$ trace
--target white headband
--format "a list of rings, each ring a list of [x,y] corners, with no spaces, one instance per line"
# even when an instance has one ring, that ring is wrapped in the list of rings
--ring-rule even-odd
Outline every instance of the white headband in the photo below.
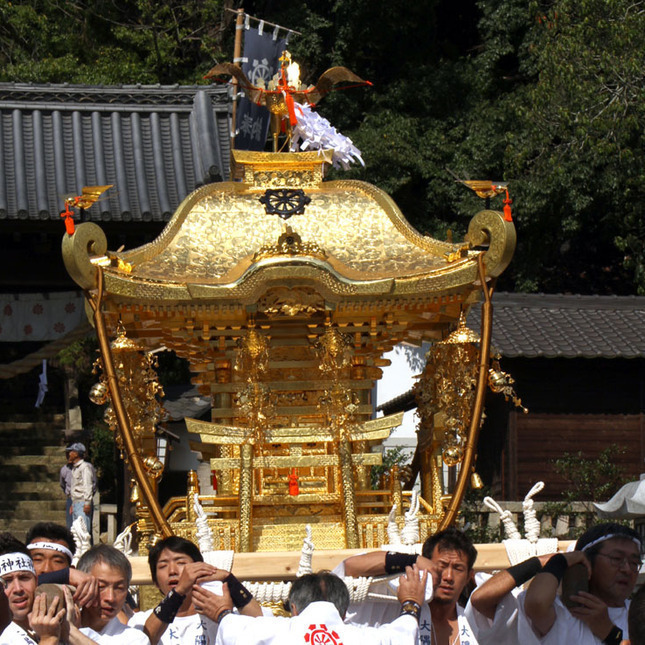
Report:
[[[36,542],[28,544],[27,547],[29,550],[38,549],[46,549],[55,551],[61,553],[65,555],[69,558],[70,562],[73,560],[73,555],[71,551],[66,547],[57,543],[47,542]]]
[[[26,571],[31,573],[35,576],[35,571],[32,560],[29,556],[19,552],[14,552],[0,556],[0,576],[20,571]]]
[[[618,538],[630,540],[634,542],[639,548],[639,550],[642,549],[642,543],[638,538],[622,534],[614,534],[610,533],[598,538],[587,544],[579,550],[583,552],[598,544],[610,539],[614,538]]]

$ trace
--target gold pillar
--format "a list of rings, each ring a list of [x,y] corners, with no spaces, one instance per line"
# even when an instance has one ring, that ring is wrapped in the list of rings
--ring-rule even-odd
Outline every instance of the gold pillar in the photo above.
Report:
[[[100,352],[102,357],[103,365],[112,403],[123,442],[123,448],[133,475],[138,485],[142,501],[148,508],[156,530],[163,538],[171,536],[173,532],[169,525],[152,487],[143,463],[142,457],[138,453],[131,425],[120,390],[113,359],[104,316],[102,310],[104,282],[103,270],[99,268],[97,272],[97,296],[87,299],[94,313],[94,320]]]
[[[186,507],[186,518],[188,522],[194,523],[196,518],[194,508],[194,495],[200,493],[199,480],[196,471],[192,470],[188,471],[187,484]]]
[[[242,552],[248,552],[252,551],[252,514],[253,492],[253,447],[249,442],[240,446],[240,468],[239,491],[239,550]]]
[[[229,496],[234,494],[234,478],[231,470],[223,470],[217,472],[218,495]],[[215,363],[216,383],[221,384],[230,383],[232,376],[232,365],[230,360],[226,359],[218,359]],[[232,409],[232,396],[230,392],[215,392],[213,396],[214,409]],[[224,458],[230,458],[234,456],[233,451],[233,447],[228,445],[223,445],[218,447],[217,456]],[[229,423],[231,419],[212,415],[210,420],[214,423]]]
[[[355,490],[353,472],[352,454],[350,442],[347,438],[341,437],[339,445],[339,451],[341,470],[342,493],[343,501],[343,508],[346,530],[346,548],[359,548],[358,524],[357,520]]]
[[[401,515],[403,511],[403,500],[400,475],[400,471],[398,465],[394,464],[392,467],[390,475],[390,485],[392,497],[392,505],[396,504],[397,510],[397,515]]]

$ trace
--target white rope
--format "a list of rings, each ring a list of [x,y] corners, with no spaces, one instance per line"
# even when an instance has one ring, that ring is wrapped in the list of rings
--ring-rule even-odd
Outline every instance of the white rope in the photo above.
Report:
[[[312,538],[312,530],[310,525],[306,525],[305,529],[306,531],[306,536],[303,541],[298,571],[296,575],[297,577],[301,577],[304,575],[313,573],[312,564],[312,558],[315,547]]]
[[[390,545],[401,545],[401,538],[400,533],[396,519],[397,503],[394,503],[388,517],[387,533],[388,537],[388,541]]]
[[[503,524],[505,532],[509,539],[521,539],[521,536],[512,518],[512,513],[508,510],[504,510],[497,502],[488,496],[484,498],[483,502],[485,506],[498,513]]]
[[[537,519],[532,497],[543,490],[544,486],[544,482],[541,481],[536,483],[525,497],[523,502],[524,524],[526,539],[533,544],[536,544],[539,538],[540,532],[540,523]]]
[[[536,516],[533,497],[544,489],[544,482],[537,482],[526,495],[523,502],[523,509],[525,524],[525,539],[523,539],[512,519],[512,513],[508,510],[503,510],[499,504],[489,497],[484,498],[484,505],[500,514],[507,537],[503,542],[511,566],[534,556],[557,552],[558,546],[558,538],[540,538],[540,524]]]
[[[122,552],[126,557],[130,557],[132,554],[132,540],[133,538],[131,530],[133,525],[129,525],[117,536],[113,544],[114,548]]]
[[[419,491],[415,490],[412,493],[409,510],[405,514],[405,523],[401,533],[401,541],[406,545],[413,545],[420,541],[420,534],[418,512],[420,503],[419,500]]]
[[[371,577],[353,577],[349,576],[343,578],[350,595],[350,601],[356,603],[361,603],[365,601],[369,594],[369,590],[373,580]]]
[[[234,551],[230,550],[213,550],[211,551],[203,552],[204,561],[208,564],[210,564],[218,569],[225,571],[232,571],[234,555]]]
[[[291,582],[252,582],[244,581],[243,584],[251,593],[256,600],[260,603],[272,603],[283,602],[287,600],[291,586]]]
[[[199,550],[203,553],[215,551],[213,542],[211,529],[210,529],[205,511],[199,501],[199,495],[195,492],[193,502],[193,506],[196,517],[195,522],[196,530],[196,534]]]

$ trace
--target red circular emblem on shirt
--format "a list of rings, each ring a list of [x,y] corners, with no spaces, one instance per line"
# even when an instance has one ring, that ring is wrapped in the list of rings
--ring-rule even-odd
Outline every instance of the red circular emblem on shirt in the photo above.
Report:
[[[309,626],[308,632],[304,636],[304,641],[310,645],[342,645],[339,635],[333,631],[329,631],[325,624],[317,625],[313,624]]]

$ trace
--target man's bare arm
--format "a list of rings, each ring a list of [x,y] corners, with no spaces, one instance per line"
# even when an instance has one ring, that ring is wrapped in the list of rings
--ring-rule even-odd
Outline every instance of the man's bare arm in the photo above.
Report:
[[[582,552],[574,551],[569,553],[552,556],[545,566],[543,572],[536,575],[527,592],[524,605],[525,613],[540,636],[546,635],[552,628],[556,618],[556,614],[554,606],[555,599],[560,582],[566,568],[581,562],[590,567],[588,561]]]
[[[344,561],[345,569],[345,575],[355,577],[365,577],[383,575],[385,574],[385,561],[386,551],[376,551],[350,557]]]
[[[551,558],[552,554],[542,556],[529,559],[494,575],[484,583],[476,588],[470,597],[470,602],[476,610],[487,618],[493,620],[498,606],[504,597],[510,593],[514,588],[523,584],[538,574],[543,565]]]

